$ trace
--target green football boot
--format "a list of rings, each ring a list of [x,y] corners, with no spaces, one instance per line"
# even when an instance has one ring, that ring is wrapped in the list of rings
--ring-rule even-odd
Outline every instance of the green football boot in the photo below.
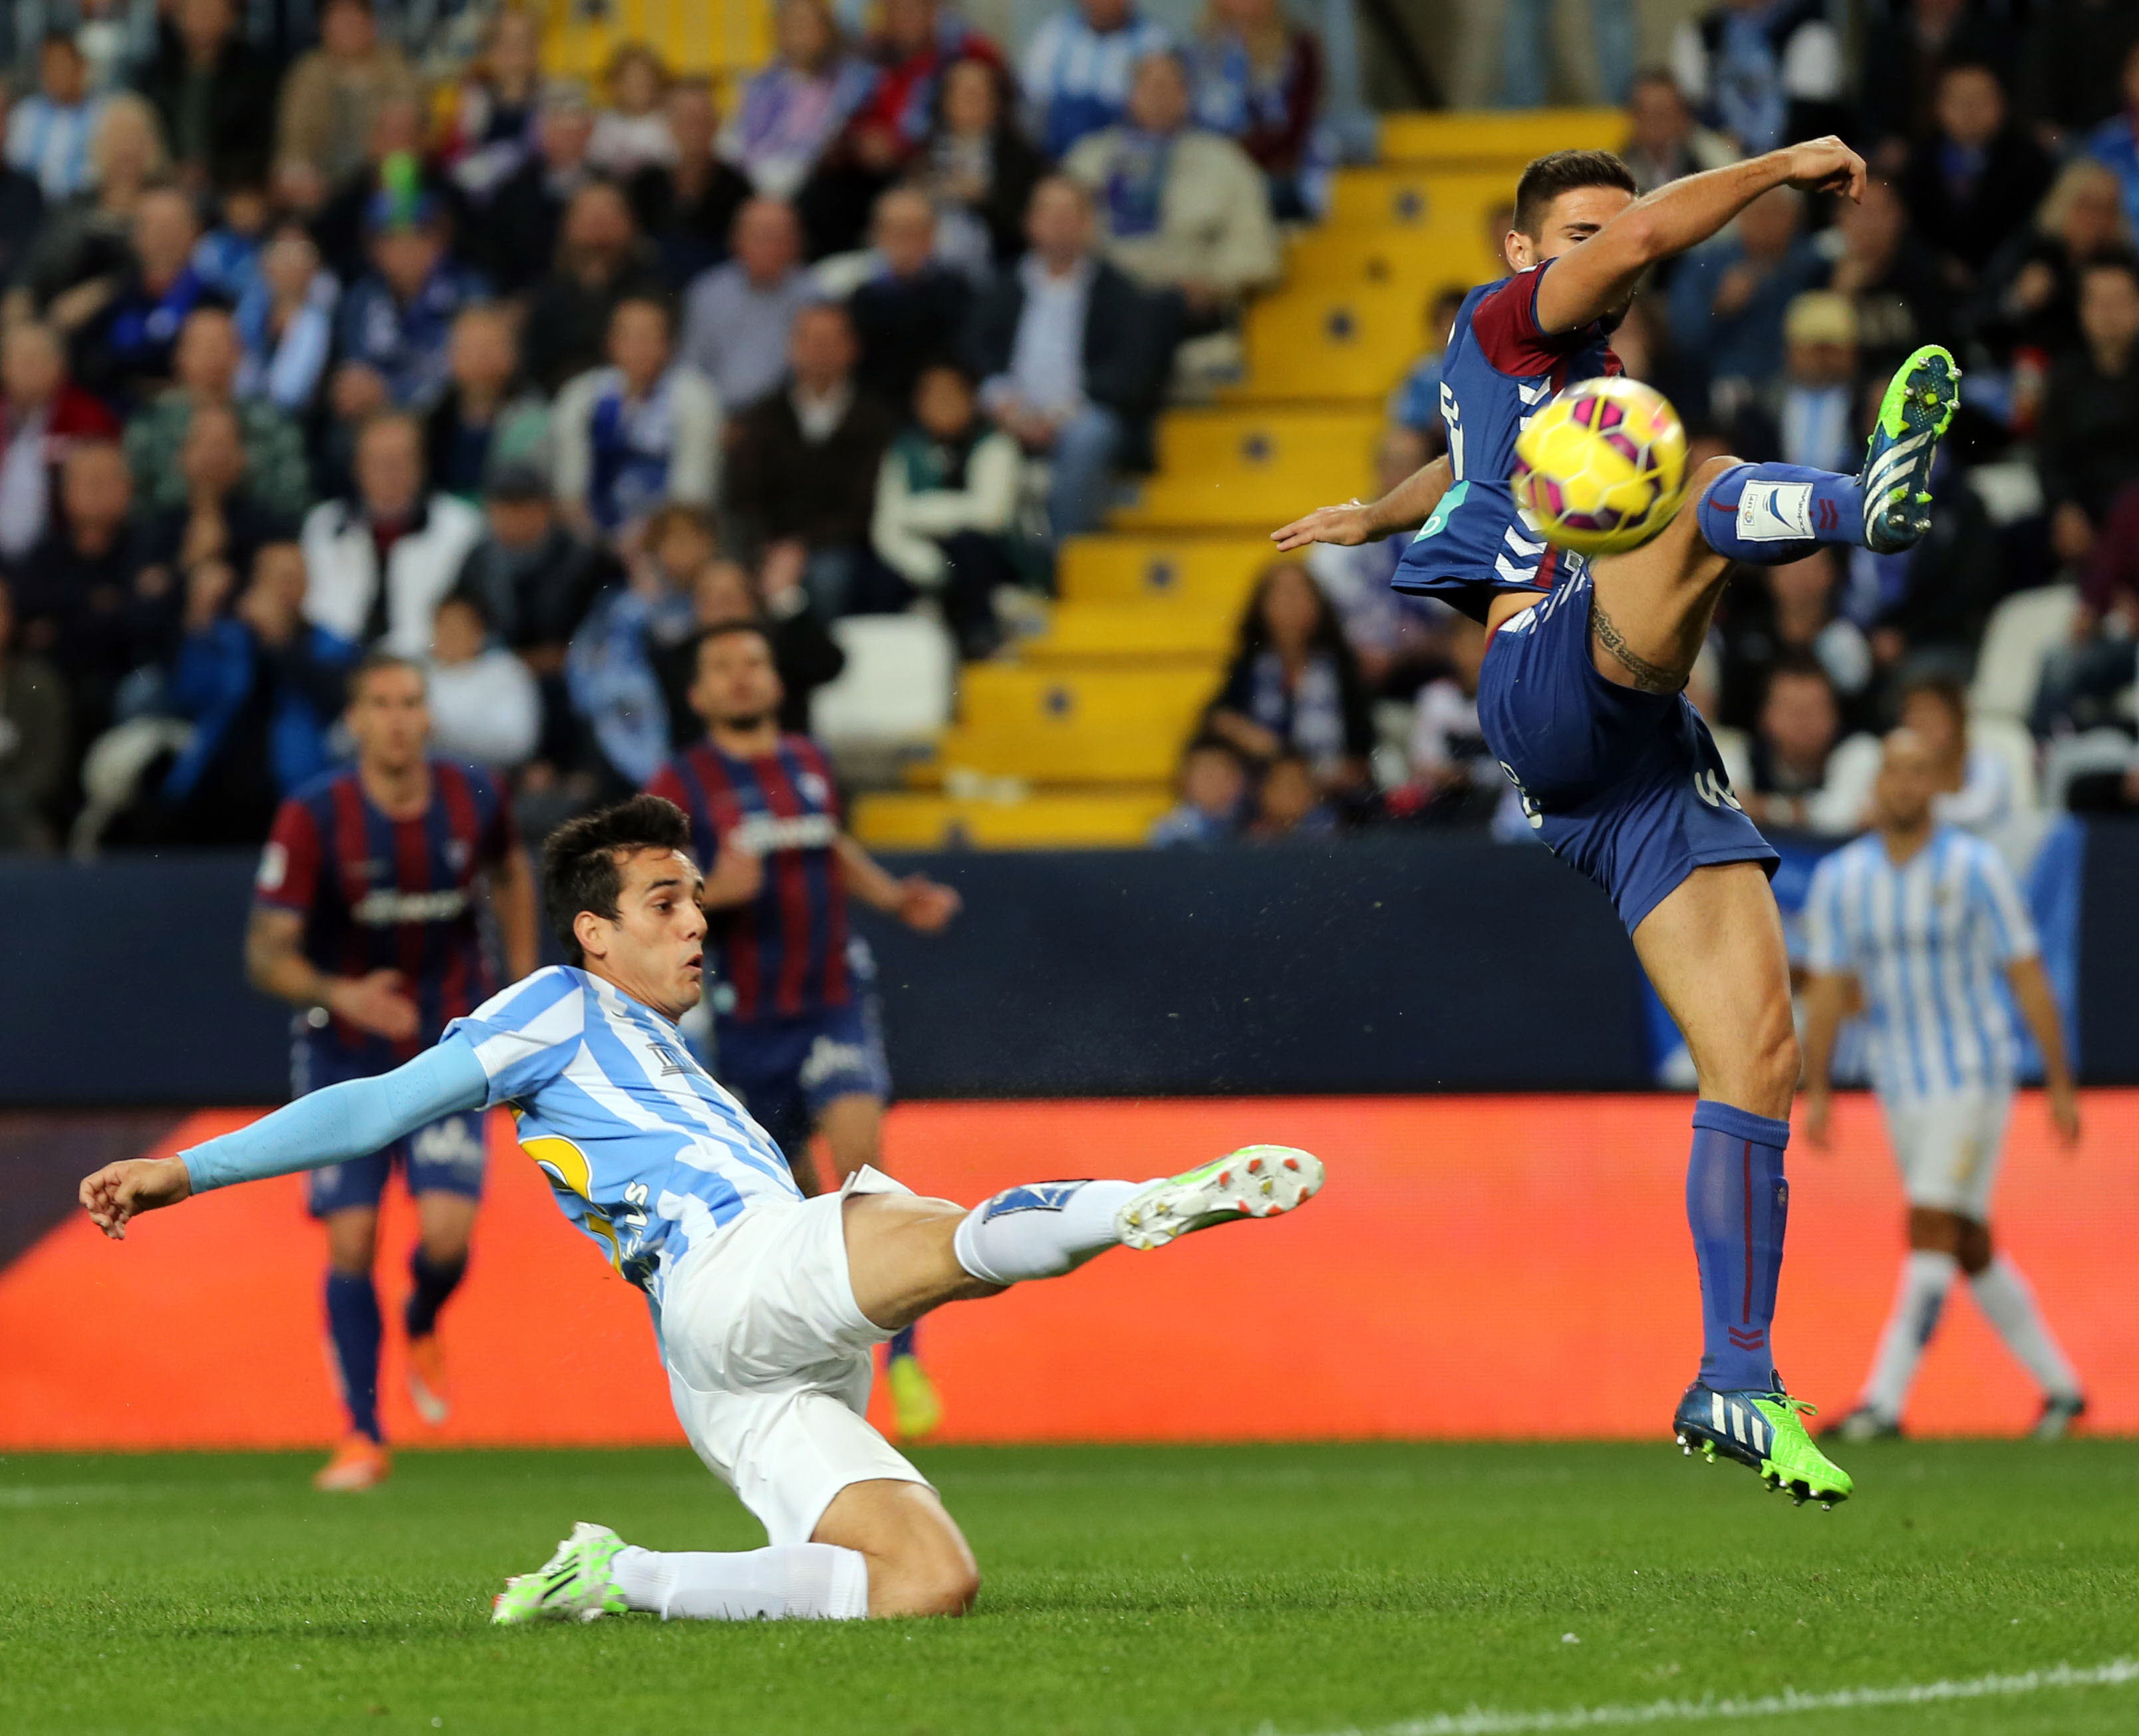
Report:
[[[1951,353],[1939,345],[1926,345],[1907,358],[1892,377],[1882,403],[1859,479],[1862,494],[1866,542],[1876,553],[1895,553],[1915,545],[1929,529],[1930,482],[1939,441],[1951,426],[1959,399],[1961,372]]]
[[[1771,1391],[1720,1391],[1697,1382],[1688,1388],[1674,1416],[1674,1435],[1684,1451],[1713,1463],[1724,1458],[1756,1469],[1769,1489],[1790,1494],[1794,1505],[1817,1499],[1828,1509],[1853,1494],[1853,1480],[1822,1452],[1806,1430],[1802,1417],[1816,1413],[1816,1407],[1784,1392],[1779,1375]]]
[[[624,1543],[608,1528],[582,1522],[577,1524],[542,1569],[509,1579],[503,1591],[494,1598],[492,1621],[496,1625],[513,1625],[541,1621],[594,1621],[604,1615],[624,1613],[628,1606],[611,1577],[610,1567]]]
[[[1280,1145],[1249,1146],[1182,1174],[1148,1183],[1123,1203],[1115,1214],[1115,1229],[1122,1245],[1138,1249],[1155,1249],[1183,1235],[1240,1219],[1269,1217],[1295,1210],[1319,1191],[1325,1176],[1321,1161],[1304,1151]]]

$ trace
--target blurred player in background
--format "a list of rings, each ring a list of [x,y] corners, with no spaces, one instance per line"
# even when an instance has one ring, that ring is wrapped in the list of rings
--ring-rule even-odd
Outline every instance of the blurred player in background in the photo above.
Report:
[[[708,629],[699,640],[690,704],[708,726],[707,738],[677,756],[648,786],[689,816],[716,967],[712,1069],[785,1152],[805,1194],[820,1191],[810,1149],[813,1132],[822,1133],[835,1172],[820,1185],[835,1190],[866,1166],[882,1167],[880,1126],[890,1087],[869,948],[849,930],[849,894],[925,933],[941,931],[958,912],[957,892],[919,876],[894,879],[844,831],[830,761],[808,736],[781,734],[777,719],[784,693],[766,633],[741,622]],[[940,1424],[940,1403],[918,1359],[911,1326],[891,1339],[885,1372],[900,1435],[919,1440]]]
[[[1573,383],[1622,372],[1609,342],[1649,269],[1714,236],[1755,201],[1788,188],[1861,199],[1867,171],[1860,157],[1830,136],[1678,179],[1640,198],[1628,166],[1605,151],[1555,151],[1525,167],[1500,252],[1512,274],[1468,292],[1442,357],[1440,393],[1449,451],[1375,501],[1324,507],[1273,533],[1280,549],[1362,542],[1415,526],[1392,582],[1399,592],[1440,598],[1487,629],[1477,703],[1481,729],[1542,840],[1610,894],[1647,976],[1686,1039],[1699,1078],[1686,1195],[1704,1304],[1702,1364],[1672,1419],[1684,1450],[1752,1467],[1769,1485],[1830,1505],[1852,1493],[1852,1480],[1813,1441],[1775,1365],[1771,1336],[1789,1203],[1784,1158],[1799,1063],[1781,918],[1768,881],[1779,858],[1741,809],[1711,736],[1683,693],[1734,561],[1780,566],[1833,545],[1895,552],[1914,545],[1927,531],[1930,469],[1958,401],[1959,371],[1946,350],[1927,345],[1906,359],[1887,389],[1862,470],[1855,475],[1716,457],[1693,472],[1670,525],[1645,545],[1591,561],[1549,544],[1513,499],[1516,440],[1533,413]],[[1480,913],[1485,920],[1521,921],[1510,910]]]
[[[532,876],[502,790],[486,773],[428,757],[430,723],[422,671],[399,657],[374,653],[351,675],[345,720],[358,754],[354,768],[326,775],[283,802],[262,860],[246,945],[247,973],[256,987],[295,1005],[292,1095],[390,1071],[438,1041],[448,1023],[473,1012],[497,987],[478,927],[476,885],[487,880],[509,980],[536,968],[538,927]],[[484,1171],[483,1122],[480,1112],[448,1114],[373,1152],[311,1173],[308,1208],[326,1226],[329,1262],[326,1310],[350,1431],[314,1482],[325,1491],[368,1489],[388,1473],[376,1394],[383,1318],[373,1276],[379,1201],[390,1171],[402,1168],[420,1224],[405,1314],[409,1393],[420,1416],[436,1426],[449,1412],[437,1316],[464,1274]]]
[[[2068,1150],[2079,1137],[2078,1108],[2058,1014],[2024,905],[1995,849],[1934,816],[1944,770],[1931,744],[1906,727],[1888,735],[1875,795],[1876,830],[1823,859],[1813,877],[1805,911],[1812,980],[1806,993],[1807,1133],[1817,1148],[1828,1145],[1831,1059],[1842,1020],[1860,1010],[1867,1020],[1872,1076],[1907,1195],[1909,1247],[1895,1301],[1859,1404],[1832,1432],[1856,1440],[1897,1434],[1911,1381],[1957,1274],[1966,1274],[1979,1307],[2044,1392],[2036,1436],[2057,1439],[2086,1408],[2077,1376],[2044,1320],[2028,1283],[2009,1259],[1994,1250],[1988,1213],[2014,1093],[2019,1044],[1999,982],[2002,976],[2043,1056],[2051,1120]]]

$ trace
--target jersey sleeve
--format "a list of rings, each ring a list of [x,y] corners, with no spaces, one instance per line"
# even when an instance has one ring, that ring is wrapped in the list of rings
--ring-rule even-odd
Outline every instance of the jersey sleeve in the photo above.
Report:
[[[316,818],[307,804],[292,799],[283,803],[277,812],[256,873],[255,896],[257,903],[302,916],[311,912],[326,865],[326,845]]]
[[[2002,966],[2038,956],[2039,947],[2034,927],[2021,895],[2002,858],[1990,845],[1979,846],[1970,871],[1970,889],[1990,939],[1993,955]]]
[[[489,1000],[472,1015],[453,1021],[447,1026],[439,1046],[459,1045],[472,1052],[488,1083],[485,1108],[533,1095],[561,1075],[581,1047],[585,1027],[585,988],[570,971],[552,966],[539,971]]]
[[[1803,911],[1805,945],[1804,964],[1809,970],[1821,974],[1840,973],[1852,969],[1844,941],[1840,909],[1842,861],[1838,853],[1830,853],[1815,867]]]
[[[1471,333],[1483,357],[1500,374],[1525,378],[1552,371],[1569,354],[1581,350],[1593,340],[1587,326],[1561,333],[1546,332],[1539,325],[1536,308],[1537,295],[1552,261],[1516,274],[1482,297],[1471,315]]]

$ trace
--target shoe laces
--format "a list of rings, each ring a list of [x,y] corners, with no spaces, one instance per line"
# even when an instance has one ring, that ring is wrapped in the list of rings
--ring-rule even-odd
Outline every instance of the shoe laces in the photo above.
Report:
[[[1818,1414],[1818,1406],[1778,1390],[1761,1396],[1764,1401],[1779,1406],[1799,1416],[1812,1416]]]

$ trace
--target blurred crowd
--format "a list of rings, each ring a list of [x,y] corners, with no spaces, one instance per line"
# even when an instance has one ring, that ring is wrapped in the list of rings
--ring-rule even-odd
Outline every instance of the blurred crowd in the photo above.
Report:
[[[1879,731],[1906,718],[1939,745],[1950,819],[1995,833],[2031,805],[2139,812],[2133,696],[2139,645],[2139,7],[2073,0],[1884,0],[1847,15],[1819,6],[1734,0],[1686,24],[1670,65],[1627,78],[1625,157],[1645,189],[1792,139],[1837,130],[1864,152],[1873,175],[1861,205],[1773,192],[1712,242],[1655,274],[1614,339],[1628,372],[1666,392],[1687,423],[1691,466],[1720,452],[1854,472],[1891,369],[1920,343],[1947,344],[1965,368],[1963,404],[1941,462],[1931,535],[1905,555],[1837,550],[1732,578],[1689,693],[1715,729],[1737,793],[1763,824],[1843,835],[1865,824]],[[1180,770],[1180,804],[1154,832],[1161,843],[1280,835],[1370,823],[1488,825],[1514,839],[1528,829],[1476,727],[1477,631],[1468,622],[1389,593],[1394,542],[1274,565],[1252,599],[1232,667]],[[1425,305],[1427,350],[1390,403],[1379,487],[1442,449],[1437,356],[1466,285],[1446,284]],[[1510,213],[1490,219],[1495,250]],[[1543,10],[1510,9],[1510,28]]]
[[[1143,466],[1177,355],[1224,356],[1245,299],[1279,276],[1279,225],[1309,214],[1320,187],[1321,49],[1273,0],[1212,0],[1199,33],[1176,37],[1122,0],[1066,0],[1016,59],[937,0],[883,0],[857,34],[822,0],[781,0],[771,58],[728,94],[629,43],[592,83],[545,76],[534,10],[439,0],[12,0],[14,62],[0,109],[0,849],[253,844],[281,796],[332,761],[344,672],[380,643],[428,667],[438,750],[507,771],[532,826],[643,784],[688,731],[686,647],[699,628],[742,615],[771,623],[794,722],[842,663],[832,625],[852,613],[928,610],[970,658],[995,652],[1049,585],[1056,543],[1098,522],[1122,476]]]

